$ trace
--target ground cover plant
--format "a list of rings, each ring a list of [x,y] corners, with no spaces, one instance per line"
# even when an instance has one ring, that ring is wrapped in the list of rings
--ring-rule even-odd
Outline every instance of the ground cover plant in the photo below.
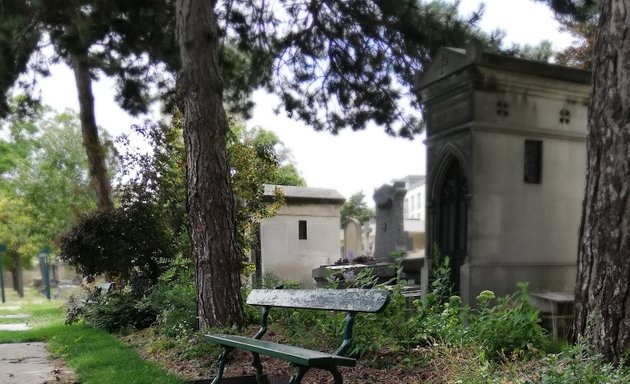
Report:
[[[392,301],[383,314],[358,316],[356,324],[352,354],[360,357],[357,367],[344,369],[345,383],[469,383],[526,384],[613,383],[630,382],[630,375],[625,368],[608,364],[599,356],[591,353],[588,340],[574,347],[551,342],[539,323],[538,313],[529,303],[526,284],[519,285],[515,294],[498,299],[490,290],[480,293],[475,309],[464,305],[459,297],[451,295],[448,283],[448,258],[443,257],[437,265],[430,294],[422,301],[408,302],[403,294],[404,280],[392,285]],[[179,268],[176,272],[172,270],[156,285],[154,300],[163,304],[153,327],[126,336],[124,340],[147,359],[157,361],[170,370],[191,379],[212,378],[219,350],[217,346],[205,343],[190,319],[194,318],[194,288],[190,270]],[[272,340],[319,350],[332,350],[338,346],[342,323],[340,315],[311,311],[274,309],[269,317]],[[251,355],[237,352],[228,367],[226,377],[251,372]],[[226,329],[218,332],[239,333],[250,336],[256,332],[260,309],[245,306],[249,326],[243,329]],[[287,364],[271,359],[262,359],[267,373],[287,376],[291,371]],[[349,286],[374,282],[368,269],[344,282]],[[257,286],[271,288],[284,284],[294,285],[268,274]],[[322,384],[329,380],[326,374],[311,372],[304,379],[305,384]]]
[[[431,293],[422,301],[408,302],[403,294],[404,280],[391,285],[392,301],[383,314],[359,316],[356,324],[352,354],[360,357],[357,367],[344,369],[344,381],[349,384],[382,383],[477,383],[518,384],[621,383],[630,382],[630,374],[626,368],[606,363],[602,357],[591,352],[591,341],[585,338],[575,346],[560,346],[549,341],[539,324],[537,311],[529,305],[525,283],[519,286],[515,295],[496,299],[491,291],[481,292],[475,309],[465,306],[458,297],[450,294],[448,283],[448,258],[442,258],[435,272]],[[207,379],[214,375],[219,348],[203,341],[202,333],[195,330],[194,279],[186,261],[180,260],[165,272],[144,296],[131,296],[131,287],[127,287],[113,300],[102,299],[109,308],[78,318],[75,324],[65,325],[58,303],[43,303],[22,307],[33,315],[34,329],[24,332],[0,332],[0,342],[47,341],[53,353],[67,361],[84,383],[126,382],[133,383],[176,383],[182,380]],[[333,314],[276,309],[270,315],[271,340],[323,350],[331,350],[338,346],[342,321]],[[150,327],[134,327],[132,321],[107,333],[109,321],[118,308],[142,307],[154,310],[155,316]],[[251,372],[251,355],[237,352],[228,367],[226,376],[236,376]],[[258,327],[259,308],[245,307],[250,326],[217,331],[253,335]],[[267,373],[286,376],[293,371],[286,363],[270,359],[262,359]],[[368,269],[350,278],[346,285],[363,285],[374,280]],[[330,382],[327,374],[314,371],[306,376],[303,384],[322,384]],[[272,275],[265,275],[259,287],[294,286]]]

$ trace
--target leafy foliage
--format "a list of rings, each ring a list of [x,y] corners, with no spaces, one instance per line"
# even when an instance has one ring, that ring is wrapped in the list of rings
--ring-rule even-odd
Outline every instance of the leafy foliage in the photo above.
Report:
[[[599,5],[597,1],[593,0],[535,0],[546,3],[555,11],[557,21],[561,24],[561,30],[570,33],[575,39],[572,46],[568,47],[556,55],[556,60],[558,64],[589,70],[593,67],[593,51],[594,41],[599,19]]]
[[[374,211],[367,207],[367,203],[364,201],[365,197],[364,193],[360,191],[351,196],[343,205],[340,212],[341,216],[341,227],[345,228],[350,218],[355,218],[361,223],[367,222],[370,218],[374,216]]]
[[[389,133],[410,136],[420,130],[418,117],[404,108],[402,101],[409,96],[413,109],[418,110],[418,104],[411,92],[415,72],[422,69],[441,46],[463,46],[474,36],[483,38],[489,46],[498,47],[498,34],[483,37],[476,27],[481,11],[466,19],[459,16],[456,5],[441,1],[422,2],[410,0],[384,2],[368,0],[354,1],[326,0],[315,3],[286,1],[278,4],[246,0],[226,2],[229,6],[225,8],[218,7],[218,17],[229,41],[241,50],[249,52],[252,83],[259,83],[280,96],[283,107],[289,116],[302,120],[317,130],[327,130],[335,133],[344,128],[364,129],[370,121],[382,127]]]
[[[150,293],[146,296],[145,301],[148,306],[154,309],[157,314],[157,325],[163,334],[172,337],[180,337],[190,335],[196,328],[195,282],[191,262],[184,259],[177,259],[172,265],[160,278],[157,284],[151,289]]]
[[[530,60],[537,61],[548,62],[553,54],[551,41],[545,40],[534,46],[528,44],[521,46],[516,56],[522,58]]]
[[[539,379],[534,383],[547,384],[593,384],[597,383],[618,384],[627,383],[630,379],[630,369],[622,364],[614,365],[606,361],[602,355],[593,352],[591,346],[581,340],[577,344],[558,354],[552,354],[546,358],[546,366],[541,373]]]
[[[437,268],[431,290],[424,299],[409,303],[403,294],[405,282],[401,280],[391,288],[390,304],[382,314],[357,316],[351,353],[357,355],[377,352],[386,349],[403,352],[408,352],[419,346],[444,345],[455,347],[473,346],[485,361],[496,361],[516,355],[534,356],[547,345],[545,334],[538,322],[538,313],[529,303],[525,289],[527,285],[520,285],[520,293],[500,299],[494,304],[494,293],[486,291],[478,297],[478,309],[473,309],[462,305],[459,296],[450,296],[448,257],[442,257],[443,263]],[[282,327],[290,342],[324,350],[332,350],[339,342],[339,338],[342,333],[343,314],[333,314],[319,311],[277,310],[273,317]],[[368,273],[356,275],[353,286],[374,282],[374,277]]]
[[[7,246],[6,254],[10,257],[3,257],[4,266],[10,270],[14,270],[18,257],[22,260],[24,267],[29,268],[33,266],[33,256],[38,251],[41,240],[37,235],[34,221],[27,204],[23,199],[15,197],[9,197],[0,193],[0,243]]]
[[[151,148],[149,152],[132,147],[130,139],[126,136],[119,137],[117,141],[123,147],[120,155],[121,171],[118,190],[121,206],[125,207],[140,203],[150,206],[162,223],[168,229],[175,252],[179,255],[188,255],[190,246],[188,223],[186,212],[186,197],[185,190],[186,160],[184,150],[181,114],[175,113],[172,117],[170,122],[155,123],[147,121],[143,124],[133,126],[134,131],[139,134]]]
[[[8,91],[18,80],[20,74],[26,71],[29,60],[33,52],[37,46],[41,35],[39,29],[34,27],[33,16],[34,12],[33,7],[33,2],[25,1],[10,1],[2,4],[2,8],[0,14],[0,92],[3,96],[7,95]],[[6,116],[11,109],[9,100],[5,97],[0,97],[0,116]],[[28,88],[27,84],[22,82],[22,86]],[[23,101],[29,101],[27,98]]]
[[[97,286],[88,286],[81,295],[72,295],[64,305],[66,313],[65,324],[72,324],[80,322],[84,322],[96,328],[104,329],[109,332],[118,332],[136,329],[143,329],[154,323],[156,319],[156,311],[151,307],[145,304],[138,291],[130,289],[117,290],[110,293],[103,292]]]
[[[487,358],[497,359],[510,354],[532,353],[546,345],[545,333],[538,323],[538,312],[530,303],[527,291],[527,284],[522,283],[518,286],[519,292],[510,296],[499,298],[494,306],[490,306],[490,302],[494,297],[494,293],[485,290],[477,298],[478,307],[476,315],[471,317],[469,330]]]
[[[94,195],[89,186],[87,160],[77,143],[82,141],[76,115],[69,112],[58,113],[41,106],[32,111],[32,115],[25,117],[13,112],[4,122],[0,130],[5,138],[0,139],[0,148],[7,149],[0,152],[0,242],[7,244],[11,258],[6,259],[6,267],[13,268],[13,264],[9,261],[20,257],[27,267],[32,266],[32,258],[41,248],[48,246],[54,250],[55,240],[73,226],[81,215],[94,209],[96,205]],[[15,110],[19,100],[11,105]]]
[[[302,177],[296,167],[292,162],[287,164],[280,164],[278,169],[277,174],[273,181],[274,184],[278,185],[295,186],[299,186],[306,187],[306,181]]]
[[[150,205],[141,202],[137,202],[112,211],[99,211],[83,218],[60,242],[60,257],[78,268],[83,275],[92,276],[105,273],[123,280],[128,281],[141,274],[148,277],[153,283],[165,269],[169,261],[174,257],[169,229],[164,225],[164,221],[159,216],[159,212],[155,212]]]
[[[146,112],[150,99],[149,90],[152,85],[161,90],[172,88],[172,79],[166,74],[177,66],[177,50],[174,43],[174,10],[168,1],[81,0],[51,0],[32,2],[34,23],[39,31],[45,32],[55,50],[57,60],[62,60],[74,68],[77,64],[77,59],[84,57],[92,74],[103,73],[117,79],[116,98],[122,108],[133,114]],[[46,65],[39,60],[37,69],[46,73]]]
[[[245,0],[226,0],[219,3],[216,10],[222,37],[220,53],[227,100],[233,112],[246,112],[253,106],[248,97],[253,89],[263,86],[279,95],[289,116],[301,119],[316,129],[334,132],[346,127],[362,130],[371,122],[384,127],[387,132],[409,136],[420,130],[417,114],[410,113],[401,104],[407,97],[416,111],[419,105],[411,91],[415,72],[422,69],[441,46],[463,46],[473,37],[481,38],[493,49],[499,48],[500,32],[489,36],[480,32],[477,23],[483,12],[482,8],[466,19],[457,14],[457,5],[438,0],[423,2],[412,0],[385,2],[370,0],[353,1],[329,0],[318,3],[285,1],[274,3]],[[117,79],[117,99],[123,108],[132,113],[144,112],[151,99],[149,92],[153,84],[167,96],[172,95],[173,75],[179,69],[178,52],[174,36],[175,19],[173,6],[169,1],[81,0],[28,2],[22,6],[5,7],[5,24],[9,33],[5,40],[6,49],[14,48],[22,29],[29,28],[30,44],[24,44],[16,63],[8,66],[5,91],[14,83],[19,73],[25,72],[28,59],[38,50],[37,43],[45,31],[59,59],[72,63],[73,57],[85,55],[92,74],[100,72]],[[34,69],[47,74],[46,63],[39,59]]]
[[[37,139],[37,148],[19,170],[19,174],[15,180],[14,186],[28,202],[31,207],[38,233],[47,240],[47,245],[52,246],[55,239],[72,228],[80,216],[96,208],[94,193],[90,187],[89,168],[85,153],[78,144],[81,140],[81,134],[77,116],[73,112],[55,113],[45,109],[46,113],[31,122],[38,127],[40,134]],[[104,135],[105,147],[110,149],[108,152],[110,169],[115,170],[116,164],[108,135]]]

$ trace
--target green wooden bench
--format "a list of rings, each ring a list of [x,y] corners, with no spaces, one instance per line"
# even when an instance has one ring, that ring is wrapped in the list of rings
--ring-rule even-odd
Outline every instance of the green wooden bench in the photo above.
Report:
[[[212,334],[205,335],[206,340],[221,345],[223,349],[219,359],[219,365],[217,375],[211,384],[217,384],[221,383],[226,362],[230,353],[235,349],[247,350],[253,354],[253,365],[256,371],[255,380],[257,384],[267,383],[260,360],[260,355],[264,355],[292,363],[297,368],[297,372],[290,378],[289,384],[295,384],[300,383],[304,375],[312,368],[327,370],[333,375],[335,384],[343,384],[343,379],[338,367],[343,366],[351,367],[356,365],[356,360],[343,355],[348,352],[352,342],[352,330],[357,312],[376,313],[383,311],[389,301],[389,292],[382,289],[351,289],[279,290],[258,289],[251,292],[246,300],[248,304],[262,307],[261,328],[253,338],[234,335]],[[332,353],[328,353],[262,340],[267,330],[267,318],[272,307],[311,309],[317,310],[346,311],[342,344]]]

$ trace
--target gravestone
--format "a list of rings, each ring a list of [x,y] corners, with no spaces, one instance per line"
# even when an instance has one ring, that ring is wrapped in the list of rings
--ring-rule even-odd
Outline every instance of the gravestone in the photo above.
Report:
[[[386,184],[375,190],[373,197],[376,205],[376,221],[374,258],[378,262],[382,262],[389,263],[393,261],[390,255],[392,251],[407,249],[407,241],[404,232],[404,218],[403,216],[404,198],[406,191],[404,182],[396,182],[392,185]]]
[[[375,226],[375,218],[371,217],[367,222],[365,222],[362,228],[362,237],[363,251],[363,255],[370,257],[372,257],[374,252],[374,236],[372,232],[372,226]]]
[[[362,255],[363,250],[362,245],[362,232],[361,223],[357,220],[353,218],[350,218],[344,229],[344,257],[347,261],[351,262],[355,258]]]

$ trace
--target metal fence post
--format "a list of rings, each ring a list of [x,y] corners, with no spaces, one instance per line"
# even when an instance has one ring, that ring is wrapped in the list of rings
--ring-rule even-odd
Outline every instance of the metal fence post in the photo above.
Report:
[[[42,274],[42,281],[45,295],[48,300],[52,299],[51,298],[50,289],[50,283],[49,264],[48,259],[49,249],[50,248],[46,247],[38,254],[40,263],[40,267]]]

